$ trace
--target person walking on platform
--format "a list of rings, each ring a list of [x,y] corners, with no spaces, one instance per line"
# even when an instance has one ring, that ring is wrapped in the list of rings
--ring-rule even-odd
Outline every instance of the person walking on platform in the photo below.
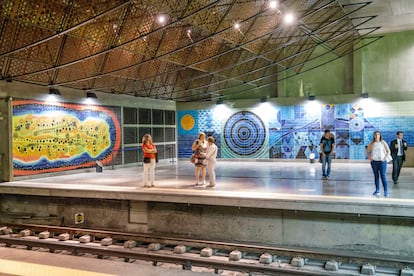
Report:
[[[155,170],[157,149],[155,145],[152,140],[152,138],[150,134],[145,134],[142,139],[142,149],[144,154],[143,165],[143,179],[144,187],[154,187]]]
[[[379,196],[380,194],[379,180],[380,176],[383,185],[384,191],[384,196],[388,198],[388,185],[386,177],[386,172],[387,164],[386,157],[390,154],[390,150],[386,142],[382,138],[380,131],[375,131],[372,140],[367,147],[366,152],[367,157],[370,162],[374,176],[375,180],[375,190],[373,194],[375,196]]]
[[[407,149],[407,143],[403,138],[403,132],[399,130],[396,134],[396,139],[392,140],[390,144],[390,148],[392,159],[393,157],[392,164],[393,164],[392,177],[394,184],[398,184],[398,181],[401,169],[405,160],[405,152]]]
[[[214,142],[216,142],[215,141],[214,137],[210,136],[207,139],[208,143],[208,147],[206,153],[207,167],[209,179],[209,185],[206,187],[215,187],[216,183],[215,167],[217,154],[218,149]]]
[[[205,185],[206,173],[206,153],[208,146],[208,144],[206,140],[206,135],[204,132],[200,132],[198,136],[198,139],[194,141],[192,145],[192,149],[196,157],[195,164],[195,176],[196,180],[195,184],[196,186],[201,185]],[[199,184],[199,178],[201,172],[202,178],[202,182],[203,183]]]
[[[320,146],[322,166],[322,178],[324,179],[328,179],[330,175],[331,169],[332,156],[334,152],[335,141],[334,137],[331,133],[330,130],[326,130],[325,129],[324,134],[321,138],[320,142]]]

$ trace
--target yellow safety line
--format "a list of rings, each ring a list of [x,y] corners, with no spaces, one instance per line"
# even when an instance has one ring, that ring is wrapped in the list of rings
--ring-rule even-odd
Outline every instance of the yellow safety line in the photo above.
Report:
[[[65,268],[54,266],[36,264],[24,262],[13,261],[0,259],[0,275],[4,273],[12,275],[27,276],[58,276],[56,275],[63,276],[113,276],[113,274],[108,274],[86,271],[74,269]]]

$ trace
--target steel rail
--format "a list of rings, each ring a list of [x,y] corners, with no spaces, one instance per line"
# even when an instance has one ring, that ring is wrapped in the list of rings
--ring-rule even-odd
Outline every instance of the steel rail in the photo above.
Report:
[[[253,254],[261,254],[266,253],[282,257],[291,258],[300,256],[304,258],[322,260],[332,260],[343,263],[354,264],[362,264],[367,263],[401,269],[408,266],[414,267],[414,259],[408,256],[394,256],[375,254],[360,253],[348,250],[336,250],[303,248],[299,247],[277,246],[269,246],[261,244],[253,244],[229,242],[193,239],[178,237],[168,237],[148,234],[134,233],[88,229],[30,224],[4,224],[5,226],[21,230],[28,229],[33,233],[45,231],[49,231],[53,237],[56,234],[69,233],[73,238],[76,236],[89,235],[93,238],[91,240],[110,237],[118,242],[122,241],[133,240],[142,243],[158,243],[164,245],[183,245],[189,248],[211,248],[215,250],[233,251],[238,250],[242,252]]]

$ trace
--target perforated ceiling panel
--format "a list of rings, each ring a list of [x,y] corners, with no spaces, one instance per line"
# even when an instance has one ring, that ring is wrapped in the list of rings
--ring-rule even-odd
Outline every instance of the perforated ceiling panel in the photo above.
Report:
[[[16,0],[1,2],[0,33],[0,57],[1,75],[3,79],[13,79],[46,86],[61,86],[79,89],[189,102],[235,97],[276,84],[285,71],[298,73],[308,69],[307,65],[318,46],[334,59],[349,54],[354,50],[354,45],[362,38],[357,24],[351,19],[354,12],[365,8],[369,3],[353,3],[345,8],[339,1],[325,0],[279,0],[274,7],[272,1],[260,0],[175,0],[130,1],[78,0]],[[293,23],[288,24],[284,21],[289,12],[293,12]],[[318,66],[314,59],[311,66]]]

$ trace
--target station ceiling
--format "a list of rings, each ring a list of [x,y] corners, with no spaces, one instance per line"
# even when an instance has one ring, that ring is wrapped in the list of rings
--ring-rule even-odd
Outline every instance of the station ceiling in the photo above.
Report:
[[[277,83],[290,74],[299,74],[315,67],[323,66],[316,57],[324,55],[323,62],[350,54],[362,40],[375,41],[381,34],[414,29],[414,0],[383,0],[365,1],[343,0],[222,0],[150,0],[144,1],[106,0],[2,0],[1,5],[0,30],[0,62],[1,78],[6,81],[19,81],[53,88],[66,87],[89,91],[171,100],[178,102],[209,101],[223,99],[252,98],[259,96],[277,97]],[[290,14],[293,23],[285,22]]]

